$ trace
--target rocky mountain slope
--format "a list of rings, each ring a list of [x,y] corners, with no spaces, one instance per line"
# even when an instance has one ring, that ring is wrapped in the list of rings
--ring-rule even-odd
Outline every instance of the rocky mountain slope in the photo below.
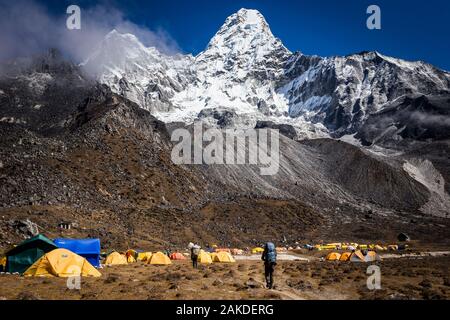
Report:
[[[257,244],[267,239],[275,239],[281,243],[292,244],[303,239],[352,236],[364,239],[392,237],[400,230],[412,231],[412,235],[430,239],[437,235],[446,240],[447,219],[432,216],[446,210],[445,204],[442,208],[428,206],[442,191],[433,192],[411,174],[417,166],[424,173],[431,171],[430,167],[413,161],[418,156],[411,154],[410,166],[403,168],[403,159],[380,156],[342,141],[323,139],[299,142],[282,135],[280,142],[281,155],[279,173],[273,176],[261,176],[259,167],[238,165],[210,166],[174,165],[170,157],[172,146],[167,126],[136,104],[111,91],[109,87],[90,81],[79,68],[62,60],[54,52],[44,57],[36,59],[20,72],[2,76],[0,80],[0,119],[8,119],[0,121],[0,186],[1,246],[6,246],[24,236],[22,229],[16,229],[27,219],[37,224],[41,230],[54,236],[100,236],[106,247],[151,246],[155,247],[181,245],[193,238],[203,241],[239,245]],[[75,226],[69,231],[58,229],[57,223],[70,220]],[[399,224],[383,230],[380,226],[395,219]],[[38,82],[40,86],[37,91],[36,79],[46,79]],[[414,224],[408,224],[412,219],[418,219]],[[426,233],[431,229],[436,231],[432,234]]]

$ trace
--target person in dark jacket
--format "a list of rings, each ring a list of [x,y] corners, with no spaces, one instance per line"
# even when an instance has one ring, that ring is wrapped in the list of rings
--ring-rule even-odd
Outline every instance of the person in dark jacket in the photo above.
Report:
[[[275,268],[276,264],[277,256],[275,245],[271,242],[267,242],[264,247],[264,251],[263,251],[261,259],[264,261],[265,275],[266,283],[267,288],[272,289],[273,287],[273,275]]]

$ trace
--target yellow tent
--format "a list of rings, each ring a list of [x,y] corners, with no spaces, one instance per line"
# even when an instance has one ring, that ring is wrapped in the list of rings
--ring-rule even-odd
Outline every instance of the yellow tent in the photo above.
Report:
[[[140,252],[137,257],[137,261],[144,261],[144,262],[151,258],[152,254],[151,252]]]
[[[329,243],[325,245],[328,247],[334,247],[334,249],[340,250],[338,249],[342,248],[342,243],[338,242],[334,243]]]
[[[136,260],[138,256],[138,252],[137,251],[132,249],[128,249],[125,254],[127,258],[130,256],[131,256],[135,259],[133,260]]]
[[[132,263],[136,262],[136,260],[132,255],[128,255],[127,260],[128,263]]]
[[[316,247],[319,251],[324,250],[331,250],[336,249],[336,246],[332,245],[318,245],[320,246]]]
[[[230,253],[226,252],[219,252],[214,255],[213,262],[233,263],[236,262],[232,255]]]
[[[256,247],[251,250],[252,254],[256,254],[264,252],[264,249],[260,247]]]
[[[158,265],[167,265],[172,264],[172,263],[169,257],[163,253],[162,252],[158,252],[156,253],[151,255],[151,258],[147,260],[147,264]]]
[[[198,262],[204,264],[211,264],[212,262],[211,255],[202,250],[198,256]]]
[[[123,255],[117,252],[113,252],[106,258],[104,264],[107,265],[123,265],[128,263],[127,260],[127,258]]]
[[[335,252],[333,252],[329,253],[326,257],[326,260],[331,261],[336,261],[340,259],[341,255],[339,253]]]
[[[349,261],[350,257],[352,253],[350,252],[346,252],[342,253],[339,259],[341,261]]]
[[[384,251],[385,250],[382,246],[378,245],[375,245],[374,249],[380,251]]]
[[[94,268],[85,258],[65,249],[56,249],[44,255],[25,271],[24,276],[36,276],[49,277],[54,276],[59,277],[82,276],[100,277],[101,273]]]
[[[210,256],[212,261],[214,262],[214,260],[215,260],[217,256],[217,252],[213,252],[209,253]]]

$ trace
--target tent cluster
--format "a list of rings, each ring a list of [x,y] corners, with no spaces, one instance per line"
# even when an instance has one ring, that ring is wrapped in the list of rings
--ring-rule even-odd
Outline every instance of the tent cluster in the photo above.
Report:
[[[365,251],[357,250],[353,252],[345,252],[341,254],[342,253],[335,252],[331,252],[326,256],[326,260],[329,261],[339,261],[362,262],[370,262],[377,261],[381,260],[380,256],[374,251]]]
[[[2,269],[9,273],[15,273],[22,274],[26,276],[40,276],[47,277],[54,276],[58,277],[81,276],[92,276],[97,277],[102,275],[93,267],[99,259],[100,253],[100,241],[97,239],[83,239],[79,240],[71,239],[57,239],[53,241],[41,234],[24,241],[10,250],[6,252],[6,256],[2,260]]]
[[[406,245],[389,245],[383,246],[379,244],[369,244],[347,243],[330,243],[328,244],[319,244],[309,247],[319,251],[326,250],[347,250],[351,251],[360,250],[385,251],[390,251],[403,250],[409,247]]]
[[[129,249],[125,253],[113,252],[105,257],[104,264],[108,266],[113,265],[123,265],[139,261],[144,262],[147,264],[156,265],[168,265],[172,264],[172,260],[186,260],[186,257],[181,253],[177,252],[171,253],[168,257],[168,255],[162,252],[154,252],[156,253],[148,252],[138,252],[137,250]]]
[[[210,253],[203,250],[201,250],[199,255],[198,256],[198,262],[202,264],[211,264],[215,262],[222,263],[232,263],[236,262],[234,258],[231,254],[231,253],[226,251],[212,252]]]
[[[179,252],[175,252],[168,255],[162,252],[138,252],[134,250],[129,250],[122,254],[116,252],[112,252],[105,258],[104,263],[106,265],[121,265],[128,264],[133,262],[140,261],[153,265],[170,265],[175,260],[185,260],[187,259],[185,255]],[[204,250],[200,250],[200,254],[198,256],[198,262],[202,264],[210,264],[215,262],[226,263],[234,263],[235,261],[230,249],[220,249],[211,253]]]

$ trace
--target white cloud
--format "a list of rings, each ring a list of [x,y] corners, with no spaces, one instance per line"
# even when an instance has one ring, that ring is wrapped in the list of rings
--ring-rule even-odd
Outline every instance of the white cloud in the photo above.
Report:
[[[1,60],[41,53],[50,48],[60,49],[64,54],[78,62],[83,60],[86,56],[105,35],[114,28],[123,33],[128,32],[134,34],[147,46],[154,46],[164,53],[173,54],[181,51],[174,39],[162,29],[152,30],[129,21],[120,10],[108,4],[102,4],[87,8],[81,7],[81,30],[68,30],[65,25],[68,15],[64,12],[56,16],[51,14],[47,8],[34,0],[18,0],[14,1],[0,0],[0,56]]]

